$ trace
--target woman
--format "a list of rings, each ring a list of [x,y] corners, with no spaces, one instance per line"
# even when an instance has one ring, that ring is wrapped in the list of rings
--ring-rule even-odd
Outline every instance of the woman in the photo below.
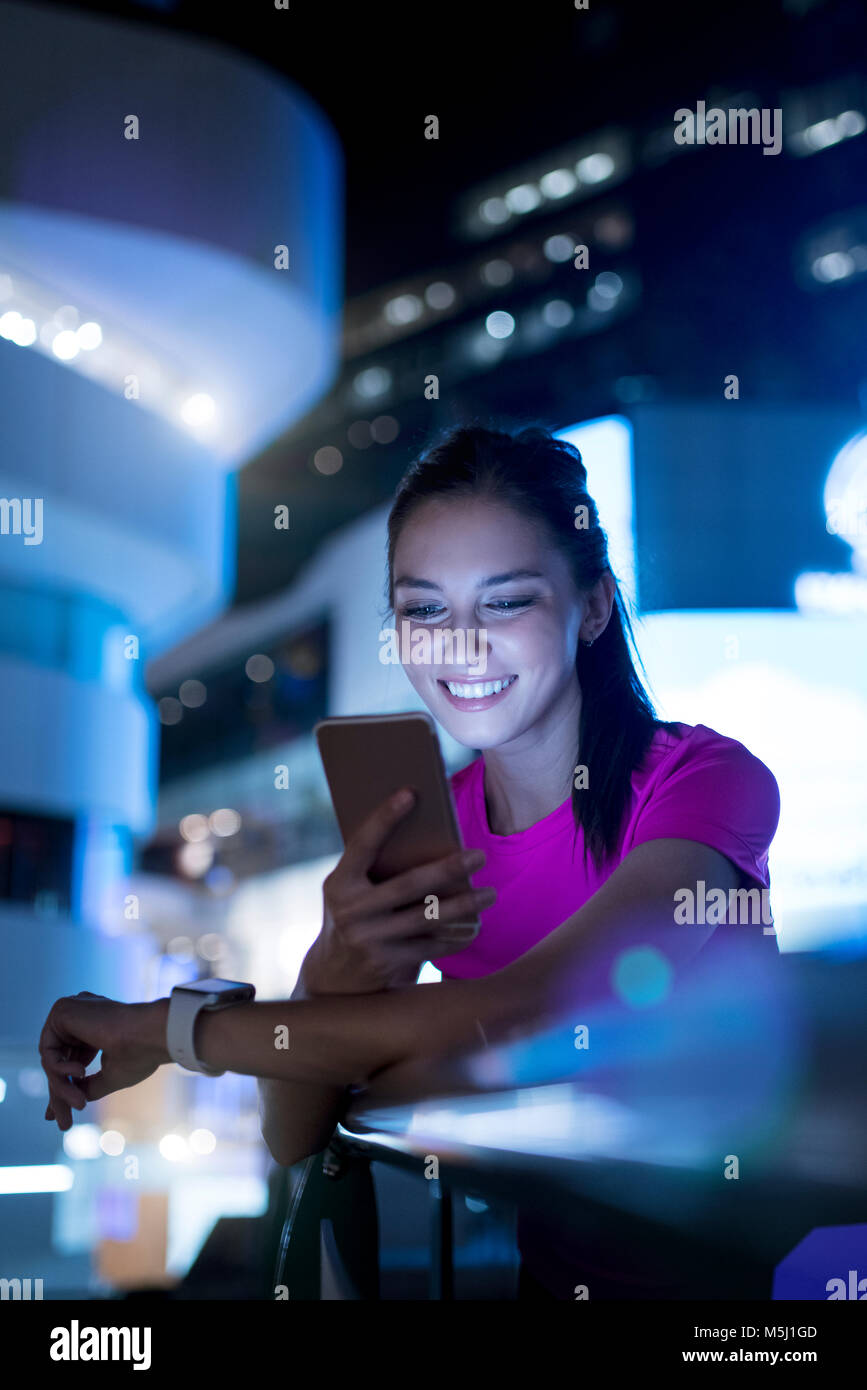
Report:
[[[629,626],[579,452],[540,428],[515,434],[470,425],[452,431],[410,468],[398,489],[388,522],[388,597],[396,622],[477,632],[491,691],[480,695],[470,669],[407,664],[406,675],[433,715],[457,740],[482,754],[451,779],[467,852],[372,885],[366,873],[406,806],[393,800],[378,809],[350,841],[324,886],[324,927],[307,956],[292,1001],[244,1004],[201,1018],[196,1037],[203,1063],[260,1077],[264,1136],[277,1161],[290,1164],[326,1145],[353,1084],[368,1084],[379,1099],[446,1057],[524,1033],[575,1010],[575,1001],[606,990],[616,953],[635,941],[654,944],[675,968],[690,960],[714,931],[714,925],[684,924],[673,907],[684,890],[768,889],[767,855],[780,812],[777,785],[769,770],[740,744],[705,727],[658,722],[636,673],[628,645]],[[165,1046],[166,999],[135,1006],[82,996],[57,1002],[43,1031],[41,1049],[51,1091],[47,1116],[69,1129],[72,1109],[136,1082],[170,1059]],[[444,953],[421,904],[430,893],[438,897],[440,927],[480,912],[482,929],[469,947]],[[419,965],[431,957],[444,975],[443,983],[415,986]],[[292,1046],[275,1050],[274,1027],[289,1025]],[[102,1072],[85,1078],[85,1067],[102,1048]],[[469,895],[461,878],[485,865]]]

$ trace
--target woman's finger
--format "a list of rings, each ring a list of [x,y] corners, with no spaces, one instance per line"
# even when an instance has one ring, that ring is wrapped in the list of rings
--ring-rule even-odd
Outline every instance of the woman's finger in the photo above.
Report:
[[[442,858],[400,873],[371,888],[369,899],[372,908],[377,911],[383,911],[416,903],[429,894],[441,895],[470,889],[470,875],[483,867],[485,857],[483,851],[459,850]]]
[[[382,846],[399,821],[408,813],[415,801],[415,792],[410,788],[403,788],[378,806],[356,829],[347,841],[342,858],[343,868],[355,876],[364,876],[374,864]],[[412,791],[412,801],[402,805],[399,799],[403,791]]]
[[[45,1056],[43,1060],[43,1069],[52,1076],[70,1077],[83,1077],[87,1071],[84,1063],[74,1060],[66,1060],[61,1057]]]
[[[433,918],[425,915],[427,910],[424,904],[418,904],[395,913],[385,919],[378,919],[365,924],[367,939],[392,942],[397,939],[404,938],[415,941],[424,936],[436,934],[441,926],[462,923],[470,924],[478,917],[478,913],[493,903],[497,895],[494,888],[474,889],[451,896],[440,898],[437,904],[437,916]]]
[[[50,1084],[73,1082],[83,1079],[86,1074],[86,1069],[82,1063],[69,1061],[47,1055],[42,1058],[43,1069],[48,1079]]]
[[[424,915],[428,905],[425,900],[433,895],[437,900],[439,919],[458,921],[463,912],[471,921],[480,909],[490,906],[496,895],[496,889],[469,887],[468,873],[475,871],[467,867],[464,856],[469,852],[462,851],[425,866],[409,871],[359,893],[353,897],[353,909],[357,919],[357,931],[359,940],[391,941],[429,931],[431,919]]]
[[[72,1125],[72,1117],[70,1107],[59,1097],[52,1090],[50,1093],[50,1103],[53,1113],[53,1117],[61,1130],[68,1130]]]
[[[66,1054],[69,1049],[61,1047],[44,1048],[42,1055],[42,1066],[47,1078],[50,1090],[55,1089],[67,1095],[70,1100],[81,1094],[77,1082],[86,1076],[86,1068],[83,1063],[73,1060],[68,1060]]]
[[[426,918],[424,908],[419,905],[385,919],[373,919],[362,924],[366,935],[358,937],[356,944],[372,957],[386,960],[390,968],[399,969],[404,966],[421,965],[425,960],[458,953],[466,949],[476,938],[478,930],[474,924],[478,916],[496,897],[496,889],[474,890],[441,902],[438,918]]]
[[[53,1074],[50,1079],[50,1093],[53,1098],[60,1098],[73,1109],[84,1109],[85,1097],[80,1087],[73,1081],[69,1080],[62,1076]]]
[[[90,1102],[102,1099],[114,1093],[118,1088],[117,1084],[110,1082],[105,1072],[101,1070],[87,1077],[85,1084],[86,1097]]]

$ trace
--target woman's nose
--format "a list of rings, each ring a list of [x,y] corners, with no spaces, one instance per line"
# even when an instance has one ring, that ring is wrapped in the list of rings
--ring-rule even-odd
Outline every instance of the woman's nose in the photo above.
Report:
[[[490,644],[487,631],[474,616],[466,622],[463,630],[467,665],[474,668],[479,667],[479,673],[483,673],[487,666],[490,652]]]

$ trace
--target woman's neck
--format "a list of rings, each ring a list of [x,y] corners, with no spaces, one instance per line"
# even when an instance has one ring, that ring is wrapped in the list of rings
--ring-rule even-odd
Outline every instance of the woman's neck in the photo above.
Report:
[[[556,716],[533,727],[518,742],[484,750],[484,791],[488,824],[492,833],[502,836],[518,833],[546,817],[566,800],[571,791],[578,746],[578,729],[582,696],[576,681],[576,688]]]

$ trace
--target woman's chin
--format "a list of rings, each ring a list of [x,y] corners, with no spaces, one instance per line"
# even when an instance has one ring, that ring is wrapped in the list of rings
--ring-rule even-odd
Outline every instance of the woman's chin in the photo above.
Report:
[[[511,735],[484,729],[482,725],[470,725],[468,720],[448,722],[440,716],[439,721],[455,741],[467,747],[483,751],[490,748],[497,747],[507,741]]]

